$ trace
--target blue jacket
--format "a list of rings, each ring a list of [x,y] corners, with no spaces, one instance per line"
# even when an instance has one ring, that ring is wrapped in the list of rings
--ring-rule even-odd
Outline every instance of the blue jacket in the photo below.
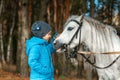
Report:
[[[30,80],[54,80],[54,69],[52,61],[52,57],[51,54],[55,52],[55,49],[54,49],[52,44],[48,44],[48,42],[46,40],[35,37],[32,37],[32,38],[26,41],[26,53],[28,57],[28,63],[30,67],[31,71],[30,72]]]

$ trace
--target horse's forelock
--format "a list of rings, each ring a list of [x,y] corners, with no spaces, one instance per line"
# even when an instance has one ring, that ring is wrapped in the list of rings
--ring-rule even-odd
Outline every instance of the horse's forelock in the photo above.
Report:
[[[71,15],[67,20],[63,26],[64,29],[66,26],[70,21],[71,20],[73,19],[74,20],[79,17],[81,16],[75,15]]]

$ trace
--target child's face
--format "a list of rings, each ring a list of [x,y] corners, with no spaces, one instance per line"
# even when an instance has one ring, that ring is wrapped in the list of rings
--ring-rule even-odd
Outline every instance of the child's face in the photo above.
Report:
[[[51,37],[51,31],[49,31],[44,37],[43,35],[43,39],[47,40],[48,41]]]

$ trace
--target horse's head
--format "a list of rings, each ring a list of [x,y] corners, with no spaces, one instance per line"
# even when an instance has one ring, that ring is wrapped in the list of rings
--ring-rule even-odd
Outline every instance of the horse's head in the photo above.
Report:
[[[82,31],[81,28],[82,30],[83,18],[85,16],[74,16],[70,17],[67,21],[64,26],[64,30],[63,31],[60,35],[54,42],[55,44],[54,43],[55,47],[62,47],[67,45],[68,46],[69,44],[69,48],[72,49],[76,47],[76,46],[80,44],[80,43],[83,39],[83,35],[85,35],[80,32]]]

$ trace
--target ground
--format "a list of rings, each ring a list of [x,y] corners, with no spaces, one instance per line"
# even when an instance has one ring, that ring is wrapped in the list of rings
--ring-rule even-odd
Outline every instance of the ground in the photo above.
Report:
[[[20,74],[16,73],[16,66],[14,65],[4,65],[2,70],[1,68],[0,71],[0,80],[29,80],[29,77],[23,78],[20,77]],[[55,74],[55,80],[85,80],[87,79],[82,79],[72,78],[68,78],[64,76],[59,76],[58,78]]]
[[[20,78],[20,75],[14,72],[14,73],[3,70],[0,70],[0,80],[29,80],[29,78]],[[84,79],[69,78],[61,77],[59,78],[55,76],[55,80],[86,80]]]

